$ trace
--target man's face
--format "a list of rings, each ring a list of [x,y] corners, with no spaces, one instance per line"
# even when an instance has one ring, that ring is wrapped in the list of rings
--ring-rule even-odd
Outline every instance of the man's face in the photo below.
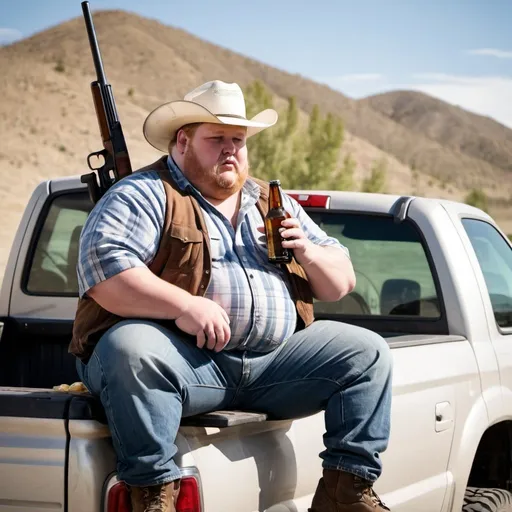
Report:
[[[178,136],[178,145],[184,136],[184,159],[183,172],[193,185],[200,190],[202,194],[208,197],[221,200],[231,196],[241,189],[248,175],[248,160],[246,142],[246,128],[234,126],[204,123],[198,126],[194,134],[190,138],[182,131]]]

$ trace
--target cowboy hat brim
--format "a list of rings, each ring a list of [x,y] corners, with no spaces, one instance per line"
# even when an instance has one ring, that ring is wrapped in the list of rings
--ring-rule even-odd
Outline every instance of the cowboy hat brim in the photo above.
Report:
[[[147,117],[143,126],[143,134],[150,145],[163,152],[167,152],[169,143],[180,128],[190,123],[205,123],[222,124],[247,127],[247,138],[275,124],[278,118],[277,112],[272,109],[266,109],[256,115],[251,119],[247,119],[229,116],[215,115],[203,106],[196,103],[184,100],[180,100],[163,104],[152,111]]]

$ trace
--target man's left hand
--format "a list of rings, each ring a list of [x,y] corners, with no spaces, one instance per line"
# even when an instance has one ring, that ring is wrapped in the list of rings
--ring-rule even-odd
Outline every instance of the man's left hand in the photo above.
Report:
[[[282,244],[283,247],[289,249],[293,249],[294,255],[298,262],[302,264],[307,262],[309,258],[308,255],[312,248],[314,248],[314,244],[308,239],[302,228],[298,219],[291,217],[282,221],[283,230],[280,232],[283,239]],[[265,227],[259,227],[258,230],[263,233],[265,233]]]

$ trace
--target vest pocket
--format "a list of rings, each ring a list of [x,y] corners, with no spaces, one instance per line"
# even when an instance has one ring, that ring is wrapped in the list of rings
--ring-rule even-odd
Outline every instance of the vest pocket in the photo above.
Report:
[[[170,228],[169,235],[170,250],[169,257],[162,274],[162,278],[170,272],[175,273],[178,271],[181,273],[186,273],[191,272],[194,267],[198,264],[199,256],[202,255],[203,243],[203,233],[194,227],[172,224]]]

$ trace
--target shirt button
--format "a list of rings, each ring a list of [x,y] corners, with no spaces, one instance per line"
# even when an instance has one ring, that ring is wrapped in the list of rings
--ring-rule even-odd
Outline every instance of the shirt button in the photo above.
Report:
[[[253,274],[250,274],[250,277],[251,279],[255,277],[254,276]]]
[[[206,274],[208,275],[210,272],[209,270],[206,270],[205,273]]]
[[[204,289],[205,287],[205,286],[203,283],[200,287],[202,288],[200,289]]]

